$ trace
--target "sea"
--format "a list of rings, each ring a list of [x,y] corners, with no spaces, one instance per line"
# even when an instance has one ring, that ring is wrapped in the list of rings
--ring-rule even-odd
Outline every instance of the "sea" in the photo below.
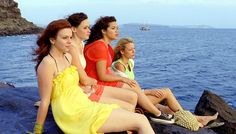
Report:
[[[135,77],[143,89],[156,89],[164,87],[170,88],[182,106],[187,110],[194,111],[196,105],[204,90],[208,90],[220,96],[231,106],[236,110],[236,29],[197,28],[176,28],[150,27],[149,30],[144,31],[135,26],[126,26],[124,25],[119,28],[120,33],[119,38],[124,37],[130,37],[134,40],[136,49],[135,66]],[[34,68],[35,64],[32,60],[32,53],[36,46],[37,35],[24,35],[0,37],[0,81],[11,83],[17,87],[37,87],[37,81]],[[114,46],[116,42],[115,40],[112,44]]]

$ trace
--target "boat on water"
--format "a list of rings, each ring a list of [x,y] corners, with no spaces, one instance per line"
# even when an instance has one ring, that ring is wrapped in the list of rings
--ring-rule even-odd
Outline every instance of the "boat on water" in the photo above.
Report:
[[[149,31],[151,29],[147,26],[141,26],[140,29],[142,31]]]

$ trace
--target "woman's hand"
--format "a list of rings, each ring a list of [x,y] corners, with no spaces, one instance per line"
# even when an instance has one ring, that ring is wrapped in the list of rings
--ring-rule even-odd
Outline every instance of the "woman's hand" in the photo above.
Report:
[[[80,81],[80,85],[85,86],[92,86],[97,85],[97,80],[94,79],[90,77],[88,77],[82,81]]]
[[[88,76],[89,82],[89,84],[92,86],[97,85],[97,80],[93,78],[89,77]]]
[[[132,80],[128,78],[123,77],[122,79],[122,83],[123,82],[127,84],[131,87],[136,87],[137,86],[137,82],[134,80]]]
[[[161,98],[165,96],[165,93],[161,90],[156,89],[154,90],[146,90],[144,91],[146,94],[154,96],[158,98]]]
[[[84,93],[88,95],[86,96],[90,96],[91,94],[95,92],[95,91],[93,87],[94,86],[81,86],[81,88],[82,88]]]

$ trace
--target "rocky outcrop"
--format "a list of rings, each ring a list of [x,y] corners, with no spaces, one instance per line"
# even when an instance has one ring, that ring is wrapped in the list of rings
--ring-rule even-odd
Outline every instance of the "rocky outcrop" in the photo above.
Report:
[[[202,95],[195,109],[195,114],[200,115],[211,115],[218,111],[219,115],[217,121],[220,122],[225,122],[225,125],[212,129],[216,132],[220,134],[236,134],[236,110],[231,107],[220,97],[213,93],[209,91],[205,90]]]
[[[5,82],[1,82],[0,80],[0,89],[3,88],[15,88],[15,86],[13,84]]]
[[[20,8],[19,10],[18,5],[15,1],[11,0],[1,0],[0,3],[0,36],[14,35],[23,34],[30,34],[39,33],[42,29],[43,28],[38,27],[31,22],[27,21],[25,18],[21,17]]]
[[[196,131],[191,131],[185,128],[175,125],[164,125],[158,124],[154,122],[150,121],[152,122],[150,122],[156,134],[218,134],[211,129],[201,128],[197,131],[195,132]]]
[[[0,124],[1,132],[6,133],[4,134],[19,133],[27,133],[25,132],[30,131],[32,132],[36,118],[37,113],[37,109],[38,108],[34,107],[34,103],[39,100],[38,93],[38,89],[35,87],[27,87],[15,88],[7,84],[5,85],[4,86],[4,82],[0,88]],[[161,125],[151,121],[150,122],[156,134],[216,134],[219,132],[217,131],[215,132],[211,129],[201,128],[199,131],[195,132],[189,131],[189,130],[179,126],[175,125]],[[58,127],[55,122],[50,108],[49,110],[46,121],[44,126],[45,134],[61,134],[62,132]],[[112,133],[115,134],[125,134],[125,132],[121,133]],[[219,112],[221,119],[222,117],[221,112]],[[227,117],[227,120],[231,120],[230,118],[228,119]],[[231,115],[235,117],[236,117],[235,115]]]

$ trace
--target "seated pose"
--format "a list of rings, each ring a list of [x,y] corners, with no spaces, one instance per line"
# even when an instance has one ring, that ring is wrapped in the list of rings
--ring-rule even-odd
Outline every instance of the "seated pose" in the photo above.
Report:
[[[115,75],[112,70],[110,70],[114,55],[114,52],[110,45],[111,41],[117,39],[118,33],[118,25],[117,25],[115,17],[111,16],[106,16],[98,19],[91,29],[91,33],[88,40],[87,39],[86,44],[84,50],[84,54],[86,61],[86,66],[85,70],[88,76],[89,76],[97,80],[98,84],[108,86],[117,87],[125,89],[129,91],[134,91],[137,93],[138,97],[138,103],[141,107],[145,109],[154,115],[153,117],[157,119],[156,121],[173,123],[173,120],[169,117],[164,114],[163,114],[158,110],[141,90],[140,86],[139,86],[135,80],[131,80],[128,78],[123,77]]]
[[[102,103],[106,103],[109,104],[113,103],[117,104],[123,108],[130,111],[134,111],[135,108],[137,103],[137,94],[133,91],[123,89],[115,87],[100,85],[95,85],[97,84],[97,80],[88,76],[84,70],[86,65],[86,61],[85,60],[83,50],[84,52],[84,45],[83,41],[88,39],[90,34],[90,27],[88,18],[86,14],[82,13],[75,13],[71,15],[70,15],[67,20],[69,21],[72,26],[72,30],[73,34],[72,39],[72,44],[69,52],[72,56],[72,65],[76,66],[78,70],[79,74],[81,87],[88,96],[90,100]]]
[[[121,109],[115,104],[108,105],[90,101],[87,96],[78,85],[79,79],[77,68],[71,64],[72,57],[68,52],[71,45],[72,32],[70,23],[66,20],[63,19],[57,20],[50,23],[37,41],[38,48],[33,52],[36,56],[35,60],[37,63],[35,68],[37,73],[39,92],[41,100],[38,111],[36,123],[34,129],[34,134],[41,134],[43,131],[43,127],[50,103],[51,103],[52,111],[55,121],[64,133],[77,134],[92,134],[110,132],[116,132],[128,130],[134,130],[141,134],[154,134],[154,133],[147,119],[142,115],[131,112]]]
[[[117,44],[114,49],[114,61],[112,65],[112,69],[116,74],[133,80],[135,77],[133,67],[134,69],[134,60],[133,60],[135,56],[135,46],[133,40],[130,38],[121,38],[117,43]],[[147,89],[143,91],[152,102],[155,105],[159,108],[163,110],[163,112],[170,113],[168,114],[173,114],[178,111],[183,109],[179,103],[176,99],[172,92],[169,88],[163,88],[159,89]],[[205,126],[208,122],[217,118],[218,113],[213,116],[195,116],[199,122],[200,123],[200,127]],[[165,100],[167,105],[166,107],[163,106],[158,103],[162,101]]]

